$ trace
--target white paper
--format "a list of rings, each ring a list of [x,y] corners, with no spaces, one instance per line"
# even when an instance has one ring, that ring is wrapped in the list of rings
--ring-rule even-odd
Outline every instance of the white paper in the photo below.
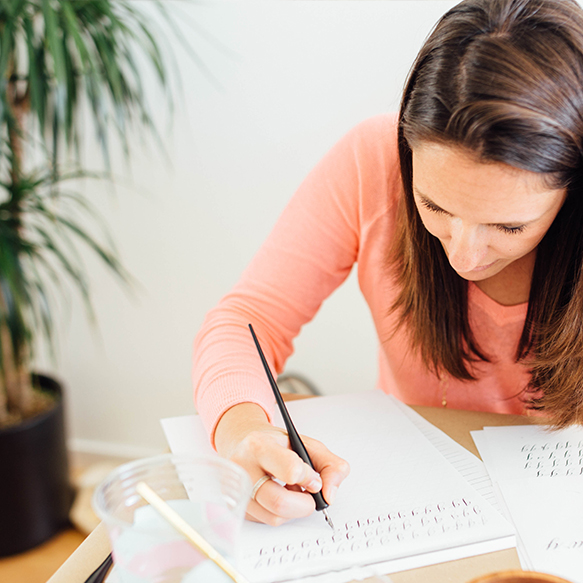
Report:
[[[299,432],[320,440],[351,464],[351,473],[339,490],[336,501],[329,511],[337,530],[332,532],[319,513],[275,527],[246,522],[242,538],[240,569],[255,583],[283,581],[368,565],[377,566],[366,574],[403,570],[514,546],[513,528],[460,475],[403,413],[392,399],[379,390],[289,402],[290,413]],[[193,416],[188,420],[164,420],[163,427],[172,452],[202,451],[203,445],[197,442],[200,437],[200,420]],[[355,576],[351,573],[348,579],[339,576],[334,581],[349,580]]]
[[[424,418],[410,407],[395,399],[393,400],[423,434],[446,459],[474,488],[484,498],[502,514],[498,499],[494,492],[493,485],[485,465],[480,459],[459,444]]]
[[[555,432],[545,426],[486,427],[483,431],[472,432],[472,436],[500,495],[501,503],[517,530],[518,554],[523,567],[562,576],[576,583],[583,583],[583,427],[572,427]]]
[[[514,480],[500,480],[499,486],[506,503],[511,510],[512,518],[527,552],[532,569],[562,577],[574,583],[583,583],[583,480],[579,478],[562,478],[559,482],[552,477]]]
[[[478,434],[477,446],[491,476],[495,480],[500,479],[575,476],[583,476],[583,427],[571,427],[558,431],[551,431],[546,426],[527,425],[523,426],[495,427],[485,427],[482,434]],[[487,442],[484,450],[484,443],[481,437]]]

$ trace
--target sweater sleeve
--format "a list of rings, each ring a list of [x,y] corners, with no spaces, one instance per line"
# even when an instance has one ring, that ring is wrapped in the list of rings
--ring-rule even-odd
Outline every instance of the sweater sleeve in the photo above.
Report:
[[[383,149],[383,141],[394,141],[394,116],[383,115],[372,118],[358,125],[339,141],[310,173],[293,197],[276,223],[272,231],[235,286],[207,315],[194,343],[193,376],[195,405],[213,442],[214,430],[222,415],[235,404],[249,402],[259,404],[271,419],[274,400],[247,325],[252,323],[273,372],[279,375],[293,350],[293,340],[299,333],[302,326],[313,318],[324,300],[347,278],[358,256],[362,210],[363,191],[366,187],[366,177],[373,173]]]

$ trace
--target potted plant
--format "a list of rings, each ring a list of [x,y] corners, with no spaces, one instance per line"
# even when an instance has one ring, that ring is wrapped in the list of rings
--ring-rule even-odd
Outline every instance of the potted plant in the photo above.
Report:
[[[91,315],[91,295],[79,247],[85,246],[97,255],[113,274],[127,281],[127,275],[112,246],[96,227],[96,216],[87,198],[69,189],[69,181],[94,175],[81,166],[81,113],[90,118],[109,168],[109,134],[115,130],[127,154],[127,129],[154,130],[144,96],[138,62],[152,66],[163,89],[169,86],[161,53],[150,21],[131,0],[0,0],[0,459],[0,556],[23,551],[49,538],[66,522],[71,500],[63,422],[62,387],[53,379],[32,373],[31,364],[40,336],[53,348],[55,305],[69,285],[80,292]],[[160,3],[156,6],[167,16]]]

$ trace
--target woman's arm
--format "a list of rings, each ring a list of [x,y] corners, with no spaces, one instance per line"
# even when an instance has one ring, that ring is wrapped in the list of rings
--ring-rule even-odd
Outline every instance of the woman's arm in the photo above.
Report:
[[[292,342],[303,324],[312,319],[325,299],[346,279],[358,257],[363,193],[368,186],[367,177],[376,173],[375,186],[379,179],[379,159],[387,154],[382,142],[394,138],[394,119],[390,116],[380,116],[359,125],[342,139],[313,170],[291,200],[268,238],[231,292],[209,313],[195,342],[193,375],[196,406],[219,453],[236,461],[246,468],[254,481],[266,473],[275,476],[296,489],[300,486],[316,492],[321,486],[315,473],[287,448],[287,435],[269,424],[273,403],[273,396],[248,328],[249,322],[253,325],[271,368],[276,374],[280,372],[293,349]],[[272,523],[310,513],[314,507],[313,499],[304,493],[284,489],[271,481],[261,488],[258,498],[263,509],[250,504],[249,511],[256,519]],[[330,502],[336,488],[348,472],[347,464],[329,452],[321,443],[305,438],[306,446],[323,483],[323,495]]]

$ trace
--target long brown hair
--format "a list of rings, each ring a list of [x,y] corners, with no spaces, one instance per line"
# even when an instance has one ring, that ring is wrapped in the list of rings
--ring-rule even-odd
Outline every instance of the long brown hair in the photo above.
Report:
[[[583,9],[573,0],[465,0],[444,15],[427,39],[412,68],[403,93],[398,130],[400,164],[405,193],[398,236],[390,258],[397,269],[400,293],[393,307],[399,314],[399,324],[410,330],[413,347],[417,348],[427,366],[437,374],[445,372],[459,379],[473,380],[472,362],[489,359],[476,342],[468,320],[467,283],[451,267],[440,242],[425,229],[415,206],[412,189],[412,146],[426,141],[464,148],[482,161],[503,163],[543,175],[551,187],[568,189],[565,203],[537,249],[526,318],[516,357],[528,366],[532,378],[524,397],[530,407],[545,410],[557,426],[583,421],[583,169]]]

